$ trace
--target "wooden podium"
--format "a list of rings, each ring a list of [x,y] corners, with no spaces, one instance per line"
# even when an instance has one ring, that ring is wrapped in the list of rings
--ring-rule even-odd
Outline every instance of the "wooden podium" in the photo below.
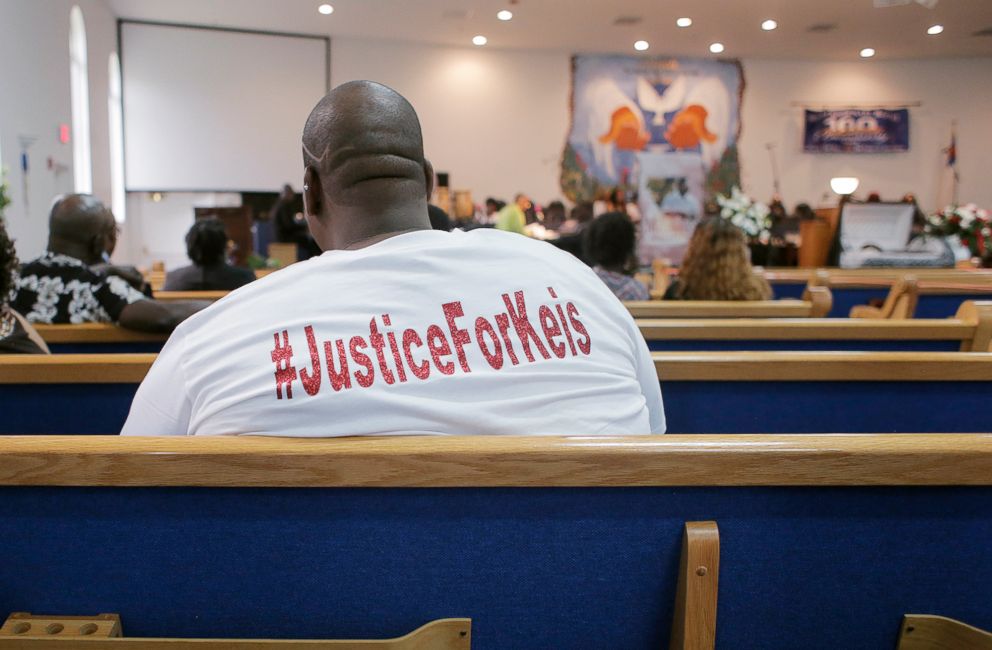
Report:
[[[798,266],[806,268],[817,268],[826,266],[832,244],[838,225],[840,207],[820,208],[815,210],[816,219],[801,221],[800,230],[801,243],[798,255]]]

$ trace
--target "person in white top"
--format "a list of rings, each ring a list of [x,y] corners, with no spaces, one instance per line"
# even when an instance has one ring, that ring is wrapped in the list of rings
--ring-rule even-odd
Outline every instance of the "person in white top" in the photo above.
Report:
[[[410,103],[389,88],[372,82],[349,82],[331,91],[314,109],[304,130],[304,202],[309,228],[324,253],[244,286],[178,326],[137,392],[123,435],[259,435],[321,437],[361,435],[438,434],[593,435],[665,433],[665,419],[657,375],[646,345],[629,313],[594,273],[570,255],[545,243],[489,229],[450,233],[431,230],[426,207],[435,176],[424,156],[420,124]]]

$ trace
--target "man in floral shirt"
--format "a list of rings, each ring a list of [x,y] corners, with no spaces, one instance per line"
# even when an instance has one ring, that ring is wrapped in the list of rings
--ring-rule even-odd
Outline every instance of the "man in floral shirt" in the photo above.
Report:
[[[146,331],[171,331],[179,322],[207,304],[198,302],[166,303],[148,299],[120,277],[98,273],[90,267],[103,261],[104,252],[111,249],[118,232],[112,213],[92,195],[74,194],[57,200],[51,211],[48,252],[22,267],[16,286],[16,297],[11,306],[31,322],[51,324],[61,323],[114,322],[128,328]]]

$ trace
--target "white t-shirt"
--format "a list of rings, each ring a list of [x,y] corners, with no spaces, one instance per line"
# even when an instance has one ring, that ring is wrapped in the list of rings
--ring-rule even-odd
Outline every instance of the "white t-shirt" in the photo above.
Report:
[[[469,232],[415,231],[354,251],[330,251],[267,276],[241,288],[181,324],[171,336],[138,391],[122,433],[126,435],[206,435],[239,434],[314,437],[361,435],[444,434],[588,435],[665,433],[665,419],[658,379],[646,345],[629,313],[591,269],[552,245],[515,234],[481,229]]]

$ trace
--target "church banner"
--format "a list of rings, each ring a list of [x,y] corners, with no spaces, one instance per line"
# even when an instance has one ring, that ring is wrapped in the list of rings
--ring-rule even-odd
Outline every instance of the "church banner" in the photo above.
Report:
[[[904,152],[909,150],[909,109],[880,109],[805,110],[804,151],[810,153],[875,153]]]
[[[732,187],[739,184],[737,145],[740,128],[740,106],[744,83],[740,63],[698,59],[579,55],[572,58],[571,126],[561,165],[562,192],[572,201],[595,201],[618,187],[631,199],[636,195],[641,217],[638,255],[643,263],[663,257],[678,263],[706,202],[712,201],[717,193],[729,194]]]

